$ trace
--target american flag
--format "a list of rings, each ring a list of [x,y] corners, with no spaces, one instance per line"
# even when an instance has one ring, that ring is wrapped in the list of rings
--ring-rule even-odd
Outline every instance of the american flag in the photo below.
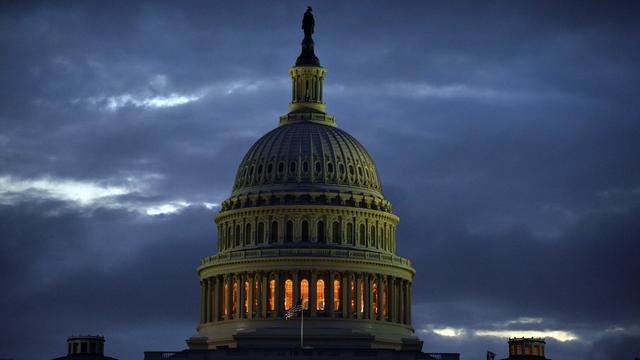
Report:
[[[302,311],[303,309],[302,302],[300,299],[297,304],[289,309],[285,311],[285,317],[287,320],[295,316],[296,314],[297,313]]]

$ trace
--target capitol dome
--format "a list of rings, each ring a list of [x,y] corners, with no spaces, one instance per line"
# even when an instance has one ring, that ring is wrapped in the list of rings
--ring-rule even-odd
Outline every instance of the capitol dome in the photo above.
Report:
[[[233,196],[268,191],[330,191],[372,195],[381,198],[381,188],[376,168],[370,156],[362,145],[353,137],[344,131],[334,126],[311,122],[284,123],[258,140],[249,150],[239,166],[233,190]]]
[[[414,334],[411,324],[411,304],[412,282],[415,272],[408,259],[396,255],[396,227],[400,219],[392,212],[391,203],[383,196],[378,172],[370,155],[355,138],[337,127],[335,118],[327,113],[323,97],[323,82],[326,72],[314,52],[313,29],[315,23],[309,9],[302,24],[305,34],[300,55],[289,73],[293,84],[288,113],[280,117],[276,127],[261,138],[249,149],[238,167],[231,195],[223,201],[215,220],[217,228],[217,253],[204,258],[197,270],[201,281],[201,303],[198,333],[187,341],[191,349],[295,347],[305,344],[318,348],[420,350],[422,343]],[[305,327],[303,338],[298,322],[285,320],[292,316],[303,316]]]

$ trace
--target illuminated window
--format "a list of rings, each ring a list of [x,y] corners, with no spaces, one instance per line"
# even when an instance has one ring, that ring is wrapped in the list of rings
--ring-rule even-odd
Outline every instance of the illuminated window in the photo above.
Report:
[[[379,310],[378,295],[378,286],[377,282],[373,282],[373,306],[374,314],[377,315],[378,315]]]
[[[244,308],[244,312],[247,313],[249,312],[249,305],[250,289],[250,285],[248,281],[245,281],[245,297]]]
[[[238,284],[239,283],[235,282],[233,283],[232,300],[232,312],[234,315],[237,311],[237,306]]]
[[[285,282],[285,292],[284,305],[285,309],[290,309],[293,305],[293,284],[292,280],[288,279]]]
[[[356,286],[355,281],[352,281],[351,284],[351,310],[352,314],[355,314],[356,312]]]
[[[382,304],[383,312],[383,316],[386,317],[388,316],[388,286],[385,286],[383,289],[383,306]]]
[[[317,295],[316,308],[318,310],[325,310],[325,286],[324,281],[321,279],[317,281],[316,288]]]
[[[223,303],[226,304],[222,307],[224,308],[223,312],[226,317],[227,313],[227,309],[226,302],[228,291],[228,283],[225,281],[223,288]]]
[[[271,311],[275,311],[275,280],[270,280],[269,283],[269,310]]]
[[[341,300],[341,284],[340,280],[336,279],[335,279],[333,284],[334,288],[334,308],[335,312],[340,310]]]
[[[359,293],[360,299],[360,310],[359,308],[360,313],[364,313],[364,287],[361,280],[360,283],[360,295]]]
[[[522,348],[521,344],[516,344],[516,353],[517,355],[521,355],[522,353]]]
[[[254,293],[254,297],[253,295],[254,303],[254,314],[256,314],[258,310],[259,306],[259,297],[260,299],[259,293],[260,295],[259,286],[259,282],[257,278],[256,278],[254,284],[255,282]]]
[[[309,297],[309,283],[307,279],[302,279],[304,280],[301,280],[300,288],[301,292],[302,305],[304,309],[308,309]]]

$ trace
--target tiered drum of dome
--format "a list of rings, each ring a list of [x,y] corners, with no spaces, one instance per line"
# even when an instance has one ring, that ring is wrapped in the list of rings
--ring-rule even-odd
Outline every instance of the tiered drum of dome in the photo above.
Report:
[[[419,350],[422,344],[413,334],[411,323],[411,285],[415,272],[407,259],[395,255],[396,242],[395,233],[399,218],[391,212],[391,203],[382,196],[378,173],[371,157],[357,140],[336,126],[335,118],[327,114],[323,96],[323,82],[326,71],[314,53],[313,24],[308,11],[304,20],[305,37],[302,43],[302,51],[290,73],[292,80],[292,99],[289,113],[280,118],[279,126],[262,137],[249,149],[238,169],[231,197],[224,201],[215,219],[218,229],[218,254],[204,258],[198,270],[201,281],[201,314],[198,334],[187,341],[191,349],[210,349],[224,347],[295,347],[300,343],[300,319],[285,320],[285,311],[300,303],[304,309],[304,344],[317,348],[381,348],[401,350]]]

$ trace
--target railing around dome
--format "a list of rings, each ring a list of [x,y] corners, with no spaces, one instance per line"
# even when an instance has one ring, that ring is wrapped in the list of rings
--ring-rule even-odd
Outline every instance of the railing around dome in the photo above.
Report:
[[[389,254],[367,251],[332,249],[261,249],[238,251],[223,253],[206,257],[201,261],[201,266],[213,265],[213,263],[220,264],[244,259],[249,260],[265,258],[292,257],[324,257],[345,259],[368,260],[387,262],[406,267],[412,266],[410,260],[399,256]]]

